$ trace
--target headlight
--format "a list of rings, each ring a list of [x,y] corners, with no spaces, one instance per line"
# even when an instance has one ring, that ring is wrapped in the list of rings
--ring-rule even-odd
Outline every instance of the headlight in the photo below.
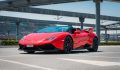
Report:
[[[52,40],[56,38],[57,37],[51,37],[49,38],[45,39],[47,40]]]

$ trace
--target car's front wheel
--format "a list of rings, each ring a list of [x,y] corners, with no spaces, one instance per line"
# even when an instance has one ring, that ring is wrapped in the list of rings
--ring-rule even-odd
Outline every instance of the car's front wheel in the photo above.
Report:
[[[95,37],[93,40],[93,43],[92,48],[88,48],[88,51],[93,52],[97,52],[98,48],[98,38]]]
[[[64,40],[64,53],[70,53],[73,47],[73,41],[71,37],[69,36],[67,36]]]

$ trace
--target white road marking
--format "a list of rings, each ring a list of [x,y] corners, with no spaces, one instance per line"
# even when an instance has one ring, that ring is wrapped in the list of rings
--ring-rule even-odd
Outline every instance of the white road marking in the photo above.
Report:
[[[112,54],[120,53],[120,52],[103,52],[99,54],[105,54],[106,53],[108,54],[111,53],[109,54],[114,53]]]
[[[89,57],[102,58],[111,58],[116,59],[120,59],[120,57],[116,57],[106,56],[98,56],[92,55],[94,56],[88,55],[69,55],[72,56],[79,56],[83,57],[81,56],[85,57]]]
[[[2,61],[12,63],[25,66],[35,68],[46,70],[56,70],[54,69],[48,68],[35,65],[27,64],[15,61],[10,60],[0,59],[0,61]]]
[[[104,56],[93,56],[85,55],[85,57],[90,57],[101,58],[107,58],[116,59],[120,59],[120,57],[116,57]],[[83,54],[82,56],[84,56]]]
[[[78,62],[88,64],[99,66],[117,66],[115,65],[120,66],[120,62],[113,62],[103,61],[91,60],[87,60],[75,59],[63,58],[57,58],[59,59],[69,61]]]
[[[120,45],[108,45],[110,46],[104,45],[106,46],[98,46],[101,47],[114,47],[112,48],[116,47],[120,48]]]

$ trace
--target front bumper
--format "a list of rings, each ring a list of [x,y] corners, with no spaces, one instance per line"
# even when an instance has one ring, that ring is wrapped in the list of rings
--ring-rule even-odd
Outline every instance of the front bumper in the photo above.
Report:
[[[19,44],[19,50],[30,51],[43,51],[41,50],[45,51],[54,50],[59,50],[52,45],[53,44],[49,44],[38,46],[28,47],[24,45]]]

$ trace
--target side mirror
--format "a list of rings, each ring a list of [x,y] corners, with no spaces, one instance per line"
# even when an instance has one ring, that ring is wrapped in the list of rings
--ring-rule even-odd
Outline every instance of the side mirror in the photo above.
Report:
[[[75,31],[74,34],[80,34],[80,31]]]

